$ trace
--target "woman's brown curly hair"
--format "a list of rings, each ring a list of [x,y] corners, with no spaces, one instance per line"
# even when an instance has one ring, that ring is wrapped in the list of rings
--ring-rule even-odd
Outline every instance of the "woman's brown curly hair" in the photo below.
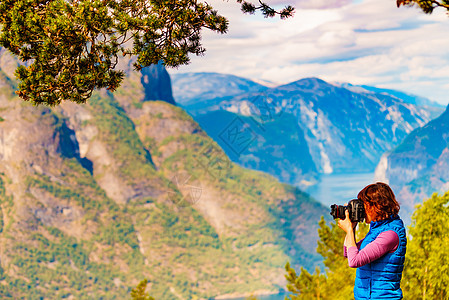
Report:
[[[372,221],[378,221],[386,219],[393,215],[397,215],[399,211],[400,207],[391,188],[386,184],[381,182],[377,182],[377,183],[369,185],[362,189],[358,194],[357,198],[362,200],[365,205],[365,209],[368,209],[373,217]]]

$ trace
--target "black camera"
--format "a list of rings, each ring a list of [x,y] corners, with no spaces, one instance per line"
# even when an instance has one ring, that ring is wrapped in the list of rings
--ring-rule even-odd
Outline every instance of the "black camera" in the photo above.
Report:
[[[354,199],[349,201],[347,206],[333,204],[332,206],[331,204],[331,211],[330,213],[333,217],[335,219],[339,218],[340,219],[344,219],[346,218],[345,214],[345,210],[348,210],[349,214],[349,217],[352,222],[361,222],[364,220],[365,216],[365,211],[363,201],[359,199]]]

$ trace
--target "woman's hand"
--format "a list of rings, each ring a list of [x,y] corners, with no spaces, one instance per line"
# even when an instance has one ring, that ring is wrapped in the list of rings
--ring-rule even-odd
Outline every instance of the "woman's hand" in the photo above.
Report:
[[[349,219],[349,214],[348,210],[345,210],[345,216],[346,216],[344,220],[340,219],[338,222],[338,226],[347,233],[352,232],[356,226],[357,224],[357,222],[351,222],[350,217]]]
[[[345,210],[345,218],[343,221],[341,218],[338,222],[338,226],[346,232],[346,234],[344,244],[347,248],[348,247],[356,246],[355,237],[355,227],[357,224],[356,222],[352,223],[350,219],[348,210]],[[346,203],[345,206],[347,205]]]

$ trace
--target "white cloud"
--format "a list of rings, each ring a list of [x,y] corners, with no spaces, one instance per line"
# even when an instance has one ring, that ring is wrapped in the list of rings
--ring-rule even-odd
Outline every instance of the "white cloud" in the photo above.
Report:
[[[296,1],[295,6],[302,9],[311,9],[309,8],[317,9],[321,9],[336,8],[345,6],[351,3],[351,0],[316,0],[312,1],[308,0],[299,0],[301,1]]]
[[[218,9],[220,14],[227,16],[230,22],[229,32],[226,36],[204,31],[203,44],[207,50],[204,57],[192,57],[191,64],[168,72],[198,72],[202,71],[228,73],[250,78],[286,83],[305,77],[317,76],[325,80],[363,84],[400,89],[421,95],[447,104],[449,100],[445,95],[449,93],[449,62],[447,33],[449,29],[449,17],[441,10],[437,10],[431,15],[426,15],[416,8],[397,8],[394,0],[383,1],[369,0],[352,4],[345,0],[325,1],[296,1],[296,17],[286,20],[268,19],[258,16],[245,15],[240,12],[239,3],[214,0],[211,4]],[[288,1],[280,0],[271,3],[284,5]],[[310,9],[303,9],[307,3],[314,3]]]

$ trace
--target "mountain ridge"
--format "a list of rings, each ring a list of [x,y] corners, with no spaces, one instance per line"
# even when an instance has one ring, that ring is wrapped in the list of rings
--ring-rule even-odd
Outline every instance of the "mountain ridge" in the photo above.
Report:
[[[209,100],[219,98],[226,96],[235,95],[247,92],[256,91],[261,91],[269,88],[265,86],[246,78],[231,75],[209,72],[201,72],[197,73],[176,73],[171,75],[173,83],[173,94],[178,104],[185,106],[191,104],[191,100],[197,102],[203,100]],[[201,88],[189,88],[188,86],[191,81],[201,85]]]
[[[366,92],[356,92],[315,77],[309,77],[272,88],[254,92],[246,92],[236,95],[222,95],[221,97],[207,100],[202,99],[196,103],[194,97],[184,107],[225,150],[229,145],[219,137],[220,131],[215,128],[220,125],[223,131],[230,122],[229,116],[219,120],[216,111],[226,111],[234,114],[233,118],[241,123],[240,131],[246,133],[248,137],[252,134],[253,142],[247,148],[237,152],[232,156],[227,152],[234,162],[246,167],[256,168],[276,176],[279,180],[305,188],[309,185],[317,182],[319,173],[373,172],[383,153],[394,147],[410,132],[415,128],[425,124],[442,109],[430,108],[407,103],[395,96],[384,93]],[[298,126],[303,132],[298,136],[304,136],[305,141],[297,144],[299,153],[308,153],[312,156],[311,160],[306,156],[302,162],[296,157],[287,153],[272,155],[283,151],[283,143],[292,144],[296,138],[292,140],[289,135],[279,134],[283,130],[281,126],[276,125],[278,132],[267,133],[264,127],[281,122],[282,115],[293,115],[297,120],[295,125],[290,122],[284,129],[288,131],[287,127]],[[198,93],[202,89],[192,81],[189,85],[185,82],[183,86],[189,86]],[[275,157],[282,156],[289,161],[297,161],[287,166]],[[298,170],[304,170],[301,178],[297,177]],[[267,153],[257,153],[259,149],[267,149]],[[311,167],[306,161],[312,161],[315,166]]]

